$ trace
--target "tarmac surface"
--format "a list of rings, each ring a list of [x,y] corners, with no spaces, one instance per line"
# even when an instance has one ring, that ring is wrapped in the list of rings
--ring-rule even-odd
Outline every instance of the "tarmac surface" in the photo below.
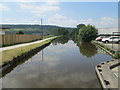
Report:
[[[120,66],[113,68],[112,71],[115,75],[117,77],[119,77],[118,73],[119,75],[118,71],[120,70]]]
[[[110,43],[105,43],[97,41],[99,43],[104,45],[114,51],[120,51],[120,44],[112,43],[114,44]]]

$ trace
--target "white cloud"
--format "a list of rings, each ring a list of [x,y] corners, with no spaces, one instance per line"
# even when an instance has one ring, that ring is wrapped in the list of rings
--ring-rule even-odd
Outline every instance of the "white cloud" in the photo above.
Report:
[[[119,2],[119,0],[60,0],[60,2]],[[46,2],[46,0],[0,0],[0,2]],[[51,1],[53,0],[48,0]],[[58,0],[56,0],[56,1],[57,1]]]
[[[45,13],[54,12],[60,9],[60,7],[56,5],[51,5],[43,4],[38,6],[34,5],[22,4],[20,4],[20,6],[22,9],[26,9],[29,10],[29,11],[37,16],[42,16],[47,14]]]
[[[103,25],[105,27],[115,27],[116,25],[116,28],[118,24],[118,20],[110,17],[103,17],[99,20],[101,21],[98,23],[101,27]]]
[[[93,22],[93,19],[87,18],[89,19],[84,19],[79,22],[79,23],[88,24],[93,24],[94,20]]]
[[[29,2],[27,3],[32,2],[40,2],[40,0],[0,0],[2,2]]]
[[[77,20],[71,18],[60,14],[56,14],[51,17],[49,18],[48,19],[47,23],[49,24],[63,26],[67,26],[68,28],[68,26],[72,27],[76,26],[77,22],[78,24]]]
[[[117,27],[118,25],[118,20],[114,18],[106,17],[101,17],[101,18],[97,20],[92,19],[88,18],[90,19],[86,19],[78,21],[72,18],[59,14],[55,14],[55,15],[48,17],[47,18],[46,24],[45,22],[44,24],[50,25],[54,25],[68,27],[77,27],[75,26],[81,23],[86,24],[86,25],[89,24],[96,26],[98,28],[106,28]],[[5,24],[39,24],[39,20],[34,18],[28,18],[19,20],[14,18],[2,18],[0,22],[0,24],[4,23]]]
[[[2,5],[0,5],[0,11],[4,11],[2,10],[6,11],[11,9],[6,6]]]
[[[30,19],[31,18],[23,19],[19,20],[14,18],[2,18],[2,20],[0,20],[0,24],[38,24],[40,22],[37,20],[32,18]]]
[[[118,20],[114,18],[108,17],[101,17],[100,19],[96,21],[92,19],[88,18],[90,19],[85,19],[80,21],[79,23],[89,24],[94,25],[98,28],[102,28],[113,27],[117,27],[118,25]]]
[[[46,0],[46,2],[45,0],[46,4],[51,5],[58,5],[59,3],[59,1],[57,0]]]

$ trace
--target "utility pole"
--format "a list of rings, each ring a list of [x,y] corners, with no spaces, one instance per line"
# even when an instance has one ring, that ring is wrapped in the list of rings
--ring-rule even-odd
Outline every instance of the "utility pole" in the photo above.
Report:
[[[43,30],[42,19],[41,17],[41,24],[42,36],[42,40],[44,35]]]
[[[41,24],[42,36],[42,40],[44,36],[44,35],[42,23],[42,17],[41,19]],[[43,52],[43,48],[42,51],[42,61],[44,61]]]

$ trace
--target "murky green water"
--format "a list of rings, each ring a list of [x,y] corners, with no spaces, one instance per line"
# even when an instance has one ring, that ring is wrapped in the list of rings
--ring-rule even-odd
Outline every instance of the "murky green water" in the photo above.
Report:
[[[73,43],[77,41],[69,40],[69,38],[67,37],[63,37],[53,41],[49,46],[45,48],[41,51],[27,60],[23,63],[17,66],[3,77],[3,88],[99,88],[101,87],[95,71],[95,66],[101,62],[108,60],[110,60],[112,57],[101,50],[94,45],[90,43]]]

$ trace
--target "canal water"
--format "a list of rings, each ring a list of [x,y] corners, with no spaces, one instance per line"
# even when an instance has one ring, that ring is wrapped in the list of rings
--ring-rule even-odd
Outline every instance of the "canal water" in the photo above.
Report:
[[[48,46],[39,52],[35,55],[26,60],[22,63],[18,65],[11,70],[2,77],[3,88],[101,88],[101,86],[97,77],[95,70],[95,66],[100,63],[104,61],[106,61],[112,59],[112,57],[91,43],[86,43],[76,42],[73,38],[73,40],[68,37],[62,37],[55,40]]]

